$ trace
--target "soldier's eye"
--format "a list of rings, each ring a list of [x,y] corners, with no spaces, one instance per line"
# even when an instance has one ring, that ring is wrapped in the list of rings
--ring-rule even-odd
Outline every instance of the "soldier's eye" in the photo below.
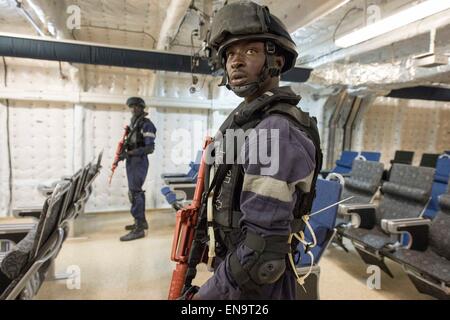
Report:
[[[252,55],[256,53],[257,52],[253,49],[248,49],[246,53],[250,55]]]

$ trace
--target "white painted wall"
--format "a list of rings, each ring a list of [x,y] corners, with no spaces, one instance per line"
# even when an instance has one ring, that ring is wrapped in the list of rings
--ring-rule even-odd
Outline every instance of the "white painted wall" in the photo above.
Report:
[[[8,184],[9,171],[6,126],[6,107],[4,102],[7,97],[10,102],[10,134],[13,180],[12,209],[25,206],[42,206],[44,198],[38,191],[38,185],[57,180],[63,176],[72,174],[95,157],[100,151],[104,151],[102,172],[95,182],[92,196],[87,205],[87,212],[129,210],[126,175],[123,163],[117,168],[111,187],[106,184],[117,144],[131,115],[124,103],[129,96],[136,95],[142,96],[149,106],[149,116],[157,128],[156,148],[154,154],[149,156],[150,168],[145,184],[147,208],[156,208],[168,206],[160,193],[163,182],[159,175],[165,172],[188,172],[188,163],[194,159],[208,130],[216,130],[213,123],[219,123],[220,119],[213,120],[213,110],[230,110],[235,106],[228,92],[224,92],[224,88],[214,88],[214,94],[210,94],[210,77],[200,79],[196,94],[189,93],[190,75],[160,73],[155,84],[157,96],[151,98],[148,91],[153,75],[151,71],[95,66],[73,66],[63,63],[61,73],[57,62],[37,61],[25,59],[7,58],[7,83],[0,82],[0,217],[8,214],[9,189]],[[0,80],[5,77],[1,67]]]

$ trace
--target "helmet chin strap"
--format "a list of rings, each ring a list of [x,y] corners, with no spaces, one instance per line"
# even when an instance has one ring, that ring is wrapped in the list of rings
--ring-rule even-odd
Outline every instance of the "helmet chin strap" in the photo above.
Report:
[[[229,78],[227,73],[226,68],[221,82],[218,86],[223,86],[225,85],[227,89],[232,90],[237,96],[242,97],[246,97],[255,94],[261,87],[264,82],[270,77],[279,76],[280,72],[280,68],[276,65],[275,56],[275,45],[269,41],[265,43],[265,55],[266,57],[264,66],[257,81],[251,82],[247,84],[239,86],[234,86],[230,84]],[[222,65],[226,65],[225,63]]]
[[[254,94],[259,90],[261,86],[261,82],[260,81],[256,81],[240,86],[233,86],[229,84],[226,84],[227,89],[232,90],[237,96],[242,97],[246,97]]]

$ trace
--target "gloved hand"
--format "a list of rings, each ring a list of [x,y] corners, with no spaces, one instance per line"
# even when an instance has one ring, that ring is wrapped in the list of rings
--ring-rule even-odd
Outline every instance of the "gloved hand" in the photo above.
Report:
[[[121,161],[126,160],[124,159],[128,159],[129,156],[127,152],[125,151],[123,151],[119,156],[118,160]]]
[[[192,286],[187,290],[186,290],[184,294],[176,300],[192,300],[195,294],[199,291],[199,287],[197,286]]]

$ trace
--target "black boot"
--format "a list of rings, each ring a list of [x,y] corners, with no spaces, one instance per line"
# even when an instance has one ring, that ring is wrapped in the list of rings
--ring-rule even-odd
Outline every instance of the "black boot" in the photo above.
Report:
[[[121,237],[120,240],[121,241],[129,241],[137,239],[144,238],[145,236],[145,232],[144,223],[142,222],[137,222],[134,229],[129,233],[126,235]]]
[[[136,225],[137,221],[136,223],[136,219],[134,224],[125,226],[125,230],[128,230],[129,231],[134,229]],[[148,225],[147,221],[144,221],[142,224],[144,229],[147,230],[148,230]]]

